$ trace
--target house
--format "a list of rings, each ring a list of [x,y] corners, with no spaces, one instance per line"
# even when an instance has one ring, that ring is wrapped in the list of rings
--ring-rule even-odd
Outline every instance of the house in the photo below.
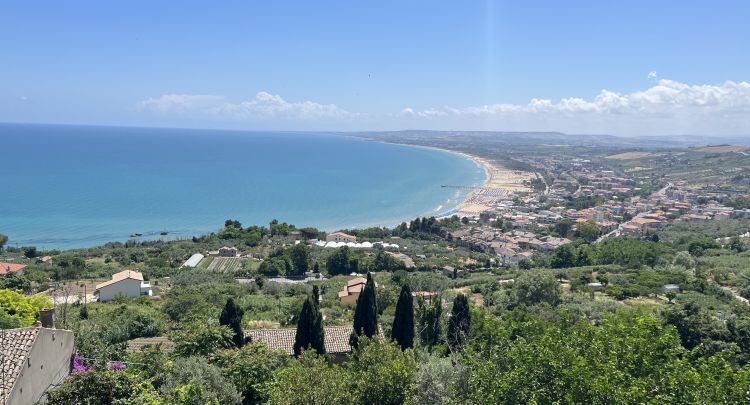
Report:
[[[252,342],[261,342],[265,344],[272,350],[280,350],[291,356],[295,354],[293,349],[295,340],[296,332],[296,328],[281,328],[277,329],[258,329],[245,331],[245,335],[248,340]],[[353,330],[353,326],[329,326],[324,328],[324,344],[327,354],[333,356],[334,362],[341,361],[352,349],[349,340]],[[383,333],[381,329],[378,334],[382,336]]]
[[[416,267],[415,263],[412,258],[407,255],[402,253],[387,252],[385,253],[399,260],[404,263],[404,265],[407,269],[411,269]]]
[[[96,285],[94,294],[98,296],[98,300],[103,302],[113,300],[119,293],[128,298],[134,298],[143,295],[151,296],[152,292],[150,284],[146,281],[144,281],[142,273],[129,270],[125,270],[113,275],[112,279],[103,283]]]
[[[413,301],[413,305],[416,306],[418,305],[419,298],[423,299],[426,305],[430,305],[433,303],[433,299],[437,298],[440,295],[436,292],[426,291],[416,291],[412,293]]]
[[[0,398],[0,403],[7,405],[23,405],[37,403],[43,400],[48,388],[58,385],[70,372],[71,363],[74,347],[74,339],[72,331],[37,326],[0,331],[0,356],[1,361]]]
[[[235,247],[229,247],[225,246],[220,248],[217,251],[213,251],[209,252],[209,256],[228,257],[235,257],[239,256],[239,252],[237,248]]]
[[[201,262],[204,257],[203,255],[199,253],[195,253],[180,267],[187,267],[194,268]]]
[[[355,277],[349,280],[343,290],[338,293],[338,296],[342,305],[349,306],[354,306],[360,294],[364,288],[367,282],[366,278],[360,277]]]
[[[456,278],[461,277],[464,275],[465,271],[466,270],[454,268],[456,267],[446,265],[441,268],[440,271],[444,276],[451,278]]]
[[[340,232],[334,232],[326,235],[326,242],[332,242],[355,243],[357,239],[356,237],[339,231]]]
[[[503,248],[505,247],[494,250],[498,258],[503,264],[510,265],[517,264],[515,257],[517,256],[517,252],[509,248]]]
[[[18,263],[0,262],[0,276],[13,273],[18,275],[22,275],[27,266],[28,265]]]
[[[38,258],[37,261],[39,263],[51,263],[52,260],[52,256],[47,256],[49,255]]]

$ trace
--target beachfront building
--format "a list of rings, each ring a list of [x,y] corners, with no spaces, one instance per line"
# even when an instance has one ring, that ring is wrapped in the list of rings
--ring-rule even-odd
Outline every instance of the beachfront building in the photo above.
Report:
[[[0,262],[0,276],[9,274],[13,274],[22,275],[27,267],[28,266],[24,264],[4,262]]]
[[[100,302],[110,301],[120,294],[127,298],[135,298],[142,295],[151,296],[152,294],[151,286],[148,281],[144,281],[142,273],[130,270],[126,270],[113,275],[112,279],[103,283],[96,285],[94,293]]]
[[[326,239],[327,242],[351,243],[355,243],[357,239],[356,237],[339,231],[340,232],[335,232],[327,234]]]
[[[16,329],[0,330],[0,377],[0,404],[9,405],[24,405],[42,402],[48,389],[57,385],[69,374],[74,347],[74,339],[72,331],[37,326]]]

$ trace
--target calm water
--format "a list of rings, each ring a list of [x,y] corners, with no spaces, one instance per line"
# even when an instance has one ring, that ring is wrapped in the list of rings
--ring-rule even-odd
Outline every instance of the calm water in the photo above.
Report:
[[[10,236],[9,245],[35,245],[42,248],[64,248],[96,245],[115,240],[126,241],[133,232],[143,233],[144,237],[157,238],[162,230],[169,231],[169,237],[186,237],[218,230],[227,218],[239,219],[243,224],[266,224],[274,218],[301,226],[314,226],[327,230],[356,226],[391,225],[418,215],[434,215],[446,212],[464,197],[465,191],[440,187],[441,184],[478,185],[484,180],[485,172],[471,161],[446,152],[377,143],[335,135],[317,134],[242,132],[201,130],[20,125],[4,124],[0,126],[1,171],[0,232]]]

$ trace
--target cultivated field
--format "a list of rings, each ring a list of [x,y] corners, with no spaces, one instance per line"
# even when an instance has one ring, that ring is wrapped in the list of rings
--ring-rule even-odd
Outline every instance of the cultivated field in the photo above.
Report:
[[[638,159],[647,157],[658,156],[662,154],[657,154],[652,152],[638,151],[633,151],[631,152],[626,152],[605,157],[608,159],[617,160],[625,160]]]
[[[235,257],[214,257],[210,263],[207,268],[208,271],[220,272],[225,273],[233,273],[243,268],[244,259],[239,258]]]
[[[693,149],[695,151],[709,153],[742,153],[747,151],[748,149],[747,147],[736,145],[722,145],[718,146],[709,146]]]

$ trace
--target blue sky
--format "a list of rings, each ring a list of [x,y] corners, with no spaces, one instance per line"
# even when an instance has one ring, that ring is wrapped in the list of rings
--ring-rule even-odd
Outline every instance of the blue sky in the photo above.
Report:
[[[71,1],[38,3],[9,0],[0,4],[0,121],[264,129],[363,130],[422,128],[427,129],[554,130],[573,133],[654,134],[694,133],[711,134],[750,134],[750,54],[748,50],[750,1],[512,1],[432,1],[167,2],[133,1],[119,3]]]

